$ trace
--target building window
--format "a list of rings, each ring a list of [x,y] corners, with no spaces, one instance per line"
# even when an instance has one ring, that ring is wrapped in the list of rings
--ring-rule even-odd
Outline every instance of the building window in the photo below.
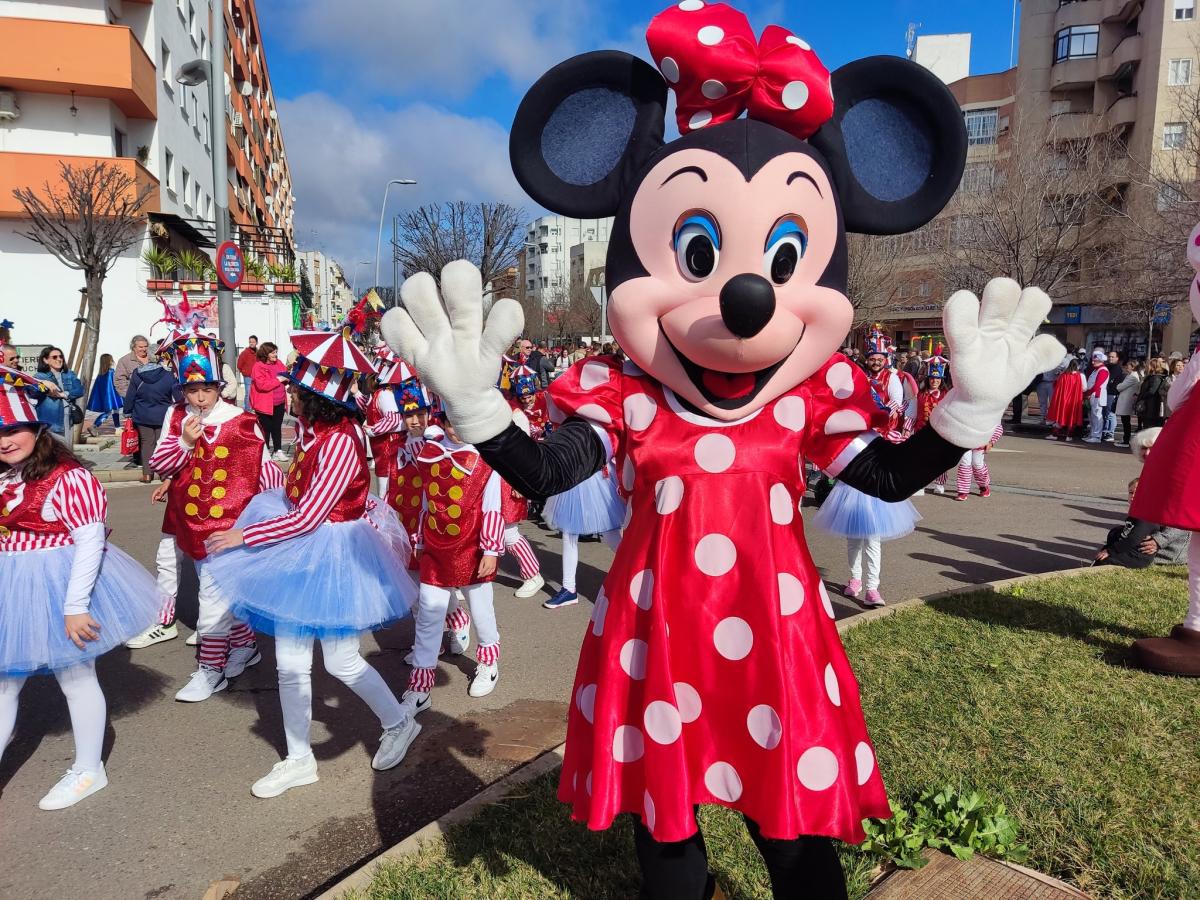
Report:
[[[1195,13],[1195,0],[1174,0],[1174,19],[1177,21],[1185,21],[1194,19]]]
[[[161,43],[160,54],[160,59],[161,79],[164,87],[169,96],[173,94],[171,60],[171,52],[165,41]]]
[[[1179,207],[1187,202],[1187,195],[1179,186],[1168,184],[1164,184],[1159,187],[1157,194],[1156,203],[1157,208],[1160,212],[1165,211]]]
[[[205,149],[211,151],[211,140],[209,120],[207,113],[203,113],[202,116],[202,137]]]
[[[125,133],[118,128],[114,128],[113,137],[114,135],[114,156],[118,158],[122,158],[128,155],[126,151],[127,137]]]
[[[1185,145],[1186,139],[1186,122],[1164,123],[1162,148],[1166,150],[1182,149]]]
[[[1056,33],[1054,59],[1055,63],[1074,58],[1093,58],[1097,56],[1099,27],[1095,25],[1083,25],[1063,29]]]
[[[1183,86],[1191,84],[1192,62],[1192,58],[1180,58],[1169,60],[1168,86]]]
[[[174,155],[169,149],[165,149],[164,154],[164,168],[163,177],[165,185],[169,191],[174,192],[175,186],[173,171]]]
[[[968,144],[973,145],[984,145],[996,143],[998,112],[997,108],[989,108],[966,111],[964,117],[968,138]]]
[[[191,179],[190,174],[185,167],[181,167],[181,185],[182,189],[181,193],[183,201],[185,207],[190,208],[190,199]]]
[[[925,298],[930,297],[932,293],[932,289],[928,282],[921,282],[918,287],[918,296]]]
[[[188,91],[186,86],[180,85],[179,96],[180,110],[183,117],[186,120],[188,116],[187,99],[187,95]]]
[[[985,191],[991,188],[994,176],[994,166],[990,163],[968,163],[965,168],[961,184],[962,190],[969,193],[977,193]]]
[[[193,206],[198,214],[202,211],[201,203],[202,195],[202,190],[198,180],[194,184],[194,197]]]
[[[195,9],[193,3],[189,1],[187,11],[187,28],[192,41],[196,43],[196,22]]]

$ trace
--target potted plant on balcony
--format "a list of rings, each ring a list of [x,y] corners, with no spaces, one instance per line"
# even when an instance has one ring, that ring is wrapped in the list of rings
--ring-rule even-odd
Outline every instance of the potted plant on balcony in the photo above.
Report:
[[[153,245],[143,250],[142,259],[150,268],[153,276],[147,282],[147,289],[151,291],[170,290],[174,289],[174,275],[179,262],[171,251]]]
[[[245,259],[246,276],[241,287],[242,293],[263,293],[264,285],[270,274],[266,263],[258,257],[247,255]]]
[[[268,267],[273,283],[274,293],[291,294],[299,292],[299,286],[294,265],[287,263],[270,263]]]
[[[185,249],[177,252],[177,258],[186,275],[191,277],[181,280],[181,289],[195,291],[204,290],[208,281],[208,271],[213,265],[206,255],[192,249]]]

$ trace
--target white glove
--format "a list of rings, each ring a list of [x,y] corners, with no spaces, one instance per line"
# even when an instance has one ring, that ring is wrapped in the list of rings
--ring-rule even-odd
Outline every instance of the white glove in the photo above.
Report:
[[[480,271],[467,260],[457,260],[446,265],[441,272],[441,299],[434,278],[426,272],[408,277],[401,289],[402,307],[391,309],[383,318],[381,327],[384,340],[415,369],[424,384],[443,400],[449,419],[461,439],[469,443],[480,443],[500,434],[513,423],[511,408],[497,388],[503,354],[523,329],[523,312],[515,300],[503,299],[494,302],[485,328],[482,322],[483,291]]]
[[[1011,400],[1030,383],[1035,375],[1057,366],[1066,350],[1051,334],[1034,335],[1051,308],[1050,298],[1038,288],[1023,289],[1012,279],[1000,278],[988,282],[981,302],[969,291],[958,291],[947,301],[943,315],[944,331],[949,346],[953,387],[931,415],[931,424],[937,433],[959,448],[971,449],[987,445]]]

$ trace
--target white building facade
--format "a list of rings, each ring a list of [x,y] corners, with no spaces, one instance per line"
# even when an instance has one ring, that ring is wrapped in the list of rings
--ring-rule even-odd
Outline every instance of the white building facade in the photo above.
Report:
[[[313,291],[313,304],[317,321],[334,325],[341,321],[356,301],[339,263],[321,251],[315,250],[297,250],[296,256],[298,272],[303,266]]]
[[[552,305],[566,296],[570,289],[572,248],[581,244],[608,244],[613,218],[577,219],[561,216],[545,216],[532,221],[526,231],[525,244],[524,288],[526,296],[531,298],[543,308]]]

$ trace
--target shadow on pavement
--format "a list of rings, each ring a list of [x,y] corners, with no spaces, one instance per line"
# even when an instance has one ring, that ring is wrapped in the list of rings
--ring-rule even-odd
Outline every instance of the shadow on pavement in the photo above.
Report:
[[[1072,549],[1071,555],[1030,549],[1019,542],[1038,543],[1027,538],[1017,537],[1013,540],[1000,540],[937,530],[926,526],[918,526],[918,530],[940,543],[970,551],[973,557],[966,559],[953,559],[949,557],[923,553],[913,553],[910,558],[951,567],[943,572],[946,577],[971,584],[976,584],[1023,575],[1063,569],[1084,564],[1089,556]]]

